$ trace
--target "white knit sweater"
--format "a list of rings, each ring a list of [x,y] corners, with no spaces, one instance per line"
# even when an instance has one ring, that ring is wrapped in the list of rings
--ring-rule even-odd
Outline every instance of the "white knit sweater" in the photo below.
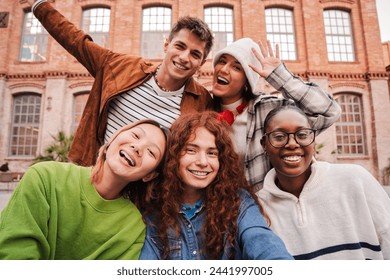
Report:
[[[271,221],[271,229],[281,237],[290,253],[297,259],[390,259],[390,200],[383,188],[369,172],[361,166],[349,164],[332,164],[325,162],[315,162],[311,165],[312,173],[301,193],[299,198],[278,188],[275,184],[276,173],[273,168],[266,176],[263,189],[257,193]]]

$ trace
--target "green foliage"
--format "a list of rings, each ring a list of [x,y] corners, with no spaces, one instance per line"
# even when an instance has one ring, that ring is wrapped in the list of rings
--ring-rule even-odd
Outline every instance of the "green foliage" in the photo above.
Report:
[[[72,142],[74,137],[73,135],[68,136],[67,137],[63,131],[60,131],[56,136],[52,136],[52,137],[54,141],[44,150],[44,154],[42,155],[37,156],[34,160],[33,164],[44,161],[52,161],[67,162],[69,161],[68,157],[68,153],[70,149],[70,146]]]
[[[316,144],[315,149],[317,157],[318,156],[319,156],[321,151],[324,146],[324,144],[322,143],[318,143],[320,144]]]

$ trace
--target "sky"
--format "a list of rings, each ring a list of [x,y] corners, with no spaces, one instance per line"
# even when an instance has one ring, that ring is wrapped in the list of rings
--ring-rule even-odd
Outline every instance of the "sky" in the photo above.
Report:
[[[381,36],[381,41],[383,42],[390,41],[390,0],[376,0],[377,4],[377,9],[379,21]]]

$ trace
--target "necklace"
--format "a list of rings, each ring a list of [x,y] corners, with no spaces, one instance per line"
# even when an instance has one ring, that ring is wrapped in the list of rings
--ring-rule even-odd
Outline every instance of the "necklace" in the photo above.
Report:
[[[238,105],[234,111],[229,110],[225,110],[219,113],[217,118],[221,121],[224,120],[226,120],[229,125],[232,125],[234,122],[237,116],[242,113],[247,105],[245,101],[243,101],[239,106]]]
[[[166,92],[170,92],[171,91],[167,89],[163,87],[162,87],[158,81],[157,76],[157,74],[159,70],[159,68],[158,68],[154,75],[154,79],[157,85],[162,91]]]

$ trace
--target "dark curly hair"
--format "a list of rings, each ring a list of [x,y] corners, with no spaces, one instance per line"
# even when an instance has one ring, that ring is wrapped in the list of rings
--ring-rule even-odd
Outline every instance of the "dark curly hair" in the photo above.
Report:
[[[163,247],[163,259],[169,258],[168,231],[173,229],[178,237],[180,233],[179,218],[180,205],[184,202],[182,198],[184,187],[178,173],[180,159],[186,144],[194,134],[195,130],[200,127],[204,127],[215,136],[220,166],[216,179],[205,189],[203,199],[206,209],[206,219],[202,231],[202,237],[205,241],[202,250],[207,259],[219,259],[224,252],[225,242],[229,245],[229,252],[225,252],[229,258],[233,257],[235,252],[234,243],[237,233],[237,221],[240,203],[239,192],[240,188],[247,190],[257,202],[257,198],[252,187],[247,184],[242,163],[234,149],[229,133],[230,127],[225,121],[218,121],[216,112],[207,112],[187,114],[178,118],[171,127],[168,142],[167,158],[163,175],[163,182],[158,191],[158,197],[155,205],[158,209],[156,219],[160,237]],[[261,211],[263,212],[260,204],[258,204]]]

